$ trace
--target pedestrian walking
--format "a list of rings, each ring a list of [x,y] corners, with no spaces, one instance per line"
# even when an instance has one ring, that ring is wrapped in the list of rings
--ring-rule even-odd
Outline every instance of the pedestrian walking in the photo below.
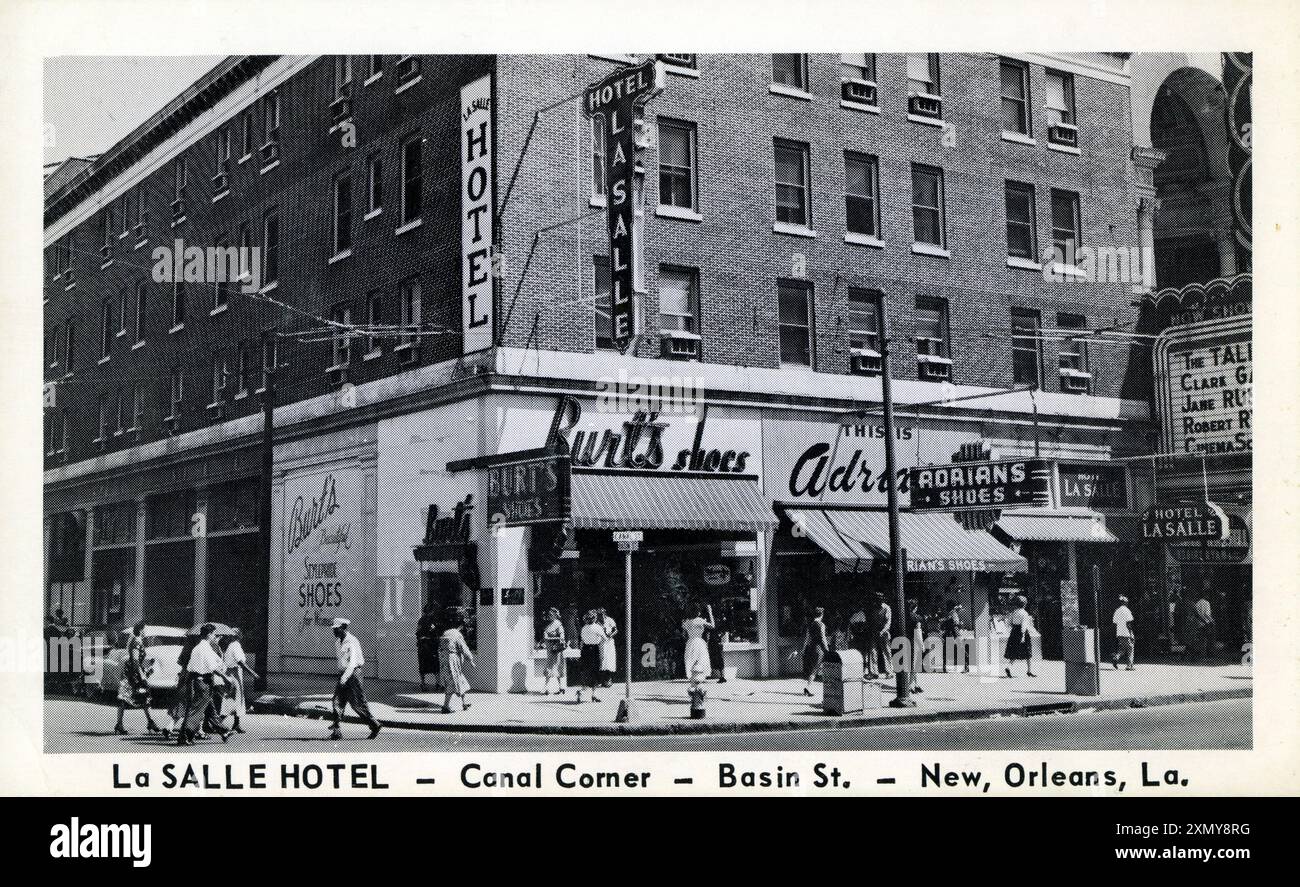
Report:
[[[247,713],[247,703],[245,675],[256,681],[260,676],[247,664],[247,658],[242,645],[242,631],[235,627],[225,644],[223,655],[223,663],[228,684],[231,689],[231,711],[233,718],[231,733],[245,733],[239,718]]]
[[[436,602],[432,598],[425,603],[425,607],[417,624],[415,633],[420,684],[422,693],[427,690],[425,676],[432,673],[435,677],[435,693],[439,687],[439,668],[438,637],[436,629]]]
[[[704,637],[706,631],[716,627],[704,606],[697,604],[693,617],[682,622],[682,628],[686,638],[683,654],[685,675],[690,683],[690,690],[695,691],[711,672],[711,665],[708,645]]]
[[[1121,594],[1118,598],[1118,605],[1113,614],[1112,620],[1115,627],[1116,637],[1116,647],[1112,658],[1113,668],[1118,669],[1121,658],[1125,658],[1128,670],[1134,670],[1135,648],[1135,637],[1132,626],[1135,617],[1127,605],[1129,599]]]
[[[908,658],[911,665],[910,672],[910,687],[909,692],[916,693],[924,692],[919,684],[918,674],[924,669],[925,641],[924,636],[924,617],[920,611],[919,602],[916,598],[911,598],[906,601],[908,609],[905,618],[905,627],[910,643]]]
[[[340,740],[342,736],[340,725],[346,707],[349,703],[358,716],[370,726],[369,739],[375,739],[382,727],[370,712],[364,691],[361,668],[365,661],[360,642],[349,630],[350,620],[345,618],[334,618],[331,626],[335,639],[336,660],[339,673],[332,699],[332,709],[333,717],[329,737],[333,740]]]
[[[565,653],[567,646],[565,631],[558,609],[552,607],[546,611],[547,624],[543,632],[543,644],[546,654],[546,664],[544,672],[544,694],[550,695],[550,682],[553,677],[556,681],[557,692],[562,695],[566,693]]]
[[[947,612],[942,621],[942,632],[944,644],[943,658],[944,656],[943,669],[947,673],[949,650],[952,654],[954,668],[957,663],[957,653],[959,646],[964,651],[964,664],[963,673],[970,673],[970,649],[968,644],[958,644],[961,637],[963,604],[952,599],[949,603]]]
[[[1192,659],[1197,660],[1204,659],[1212,650],[1211,645],[1215,623],[1210,602],[1204,589],[1189,611]]]
[[[204,624],[200,629],[185,669],[186,680],[189,688],[184,722],[178,728],[177,745],[193,745],[200,734],[205,725],[225,742],[230,734],[218,723],[210,723],[209,713],[213,694],[224,685],[223,675],[225,670],[215,635],[215,627],[211,624]]]
[[[600,701],[596,694],[596,688],[600,685],[601,651],[606,638],[604,629],[598,620],[597,610],[590,610],[585,614],[580,634],[581,647],[580,664],[582,686],[577,691],[576,702],[582,702],[584,689],[589,690],[591,701]]]
[[[139,708],[144,712],[147,731],[152,734],[161,732],[151,715],[151,700],[148,682],[151,667],[147,664],[143,640],[144,622],[140,621],[128,631],[126,641],[126,653],[117,690],[117,720],[114,730],[115,734],[126,735],[124,716],[127,708]]]
[[[1008,662],[1004,672],[1008,678],[1012,677],[1011,667],[1018,660],[1023,660],[1026,665],[1026,673],[1029,678],[1037,676],[1032,672],[1032,631],[1033,621],[1026,609],[1027,600],[1023,595],[1015,598],[1016,608],[1008,617],[1010,632],[1006,647],[1005,656]]]
[[[444,687],[444,700],[442,711],[445,715],[451,713],[450,703],[453,695],[460,697],[461,711],[467,711],[471,706],[467,698],[470,685],[465,673],[466,667],[473,667],[474,663],[473,655],[463,635],[464,615],[458,612],[439,639],[439,665]]]
[[[717,678],[719,683],[727,683],[724,657],[723,634],[713,613],[711,605],[707,604],[705,606],[708,621],[711,625],[706,634],[706,641],[709,655],[711,675]]]
[[[597,612],[597,622],[602,628],[605,634],[605,638],[601,645],[600,655],[601,687],[611,688],[616,669],[616,645],[614,639],[617,633],[617,625],[602,606]]]
[[[872,659],[869,676],[873,678],[892,674],[891,652],[892,630],[892,610],[883,595],[877,594],[871,627],[873,632],[871,653]]]
[[[820,669],[828,649],[828,642],[824,620],[824,608],[816,607],[813,611],[813,618],[808,621],[803,640],[802,661],[805,684],[803,691],[805,696],[813,696],[812,689],[813,681]]]

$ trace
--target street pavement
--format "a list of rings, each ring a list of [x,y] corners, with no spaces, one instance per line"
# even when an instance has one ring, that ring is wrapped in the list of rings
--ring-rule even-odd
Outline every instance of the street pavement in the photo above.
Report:
[[[849,728],[687,735],[629,736],[589,736],[385,729],[375,741],[368,741],[366,727],[345,724],[343,741],[329,741],[327,723],[284,715],[250,714],[243,720],[247,733],[224,745],[215,738],[191,747],[181,747],[144,734],[141,713],[128,712],[127,725],[132,734],[122,738],[112,733],[116,709],[110,704],[54,697],[45,702],[45,750],[49,753],[122,753],[183,754],[233,753],[364,754],[375,752],[560,751],[658,751],[933,750],[952,749],[977,750],[1062,749],[1073,750],[1248,749],[1252,747],[1252,701],[1246,698],[1117,710],[905,724],[879,724]]]

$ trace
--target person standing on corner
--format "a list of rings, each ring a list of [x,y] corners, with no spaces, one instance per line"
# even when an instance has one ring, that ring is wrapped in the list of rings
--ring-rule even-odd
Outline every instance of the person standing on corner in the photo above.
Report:
[[[871,677],[887,676],[892,674],[891,652],[892,610],[882,594],[877,593],[871,628],[873,632],[871,653],[872,663],[869,670]]]
[[[555,677],[558,695],[566,694],[565,652],[567,648],[566,634],[558,609],[553,607],[547,610],[546,617],[548,622],[543,632],[542,639],[547,658],[544,674],[544,695],[550,695],[550,680]]]
[[[577,690],[576,701],[580,703],[583,697],[583,689],[589,689],[592,701],[599,701],[595,690],[600,684],[601,651],[606,637],[603,627],[598,620],[597,610],[590,610],[585,615],[580,633],[581,647],[580,663],[582,678],[582,686]]]
[[[439,663],[444,689],[444,703],[442,709],[443,714],[451,714],[450,702],[453,695],[460,697],[462,711],[468,710],[471,706],[467,699],[467,694],[470,688],[469,682],[465,674],[466,666],[473,667],[474,659],[461,630],[464,625],[464,615],[458,612],[439,640]]]
[[[942,631],[944,647],[943,655],[944,659],[943,670],[947,672],[947,664],[948,653],[951,649],[953,656],[953,665],[956,666],[959,648],[964,652],[964,664],[963,673],[970,673],[970,646],[961,642],[962,618],[963,605],[958,601],[950,600],[948,610],[942,621]]]
[[[426,603],[421,616],[417,623],[415,634],[421,691],[426,692],[425,675],[430,674],[435,675],[434,690],[439,688],[439,668],[438,639],[435,626],[436,618],[436,602],[431,598]]]
[[[605,634],[605,639],[601,642],[600,658],[601,686],[605,688],[611,688],[616,670],[616,645],[614,639],[617,633],[617,625],[602,606],[597,612],[597,624],[601,626]]]
[[[925,649],[924,624],[924,617],[921,612],[918,599],[910,597],[907,601],[908,610],[905,617],[905,625],[910,641],[911,649],[909,655],[911,666],[910,676],[912,685],[909,692],[916,693],[924,692],[919,685],[918,674],[924,669]]]
[[[1118,598],[1118,604],[1112,618],[1116,633],[1116,646],[1112,659],[1113,668],[1118,670],[1121,657],[1125,658],[1128,670],[1134,670],[1135,648],[1135,636],[1132,629],[1134,617],[1127,604],[1129,599],[1121,594]]]
[[[814,678],[820,669],[829,647],[824,620],[824,607],[815,607],[813,613],[813,618],[808,622],[804,636],[802,660],[805,685],[803,692],[805,696],[813,696],[812,687]]]
[[[1017,659],[1026,662],[1026,676],[1036,677],[1032,671],[1032,618],[1026,609],[1027,600],[1023,595],[1015,598],[1016,608],[1009,616],[1007,621],[1010,631],[1006,646],[1005,657],[1008,662],[1004,672],[1008,678],[1013,677],[1011,667]]]
[[[719,683],[727,683],[725,668],[722,632],[718,626],[711,605],[706,604],[707,619],[712,624],[707,633],[706,637],[712,675],[716,676]]]
[[[353,709],[370,727],[369,739],[374,739],[380,732],[381,726],[371,713],[365,696],[360,669],[365,661],[360,642],[348,629],[351,620],[344,618],[334,618],[331,625],[335,640],[336,657],[339,675],[332,699],[333,719],[329,736],[333,740],[340,740],[342,736],[340,725],[346,706],[350,703]]]

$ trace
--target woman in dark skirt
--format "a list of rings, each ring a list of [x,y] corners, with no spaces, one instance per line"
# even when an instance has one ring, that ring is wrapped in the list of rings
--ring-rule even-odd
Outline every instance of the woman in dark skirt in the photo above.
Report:
[[[1005,657],[1008,662],[1005,672],[1008,678],[1012,677],[1011,665],[1019,659],[1025,662],[1027,676],[1034,677],[1031,664],[1032,648],[1031,632],[1032,628],[1032,618],[1026,610],[1027,599],[1019,595],[1016,599],[1017,608],[1008,617],[1010,633],[1006,647]]]
[[[601,648],[606,638],[604,628],[598,624],[596,610],[586,612],[583,626],[580,632],[581,645],[581,659],[582,686],[577,693],[577,701],[581,702],[584,688],[589,690],[592,701],[600,701],[596,694],[596,688],[600,683]]]

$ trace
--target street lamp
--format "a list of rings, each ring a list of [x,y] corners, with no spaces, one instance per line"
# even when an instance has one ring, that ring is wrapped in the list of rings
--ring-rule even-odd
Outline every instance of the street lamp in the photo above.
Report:
[[[897,482],[889,342],[888,336],[882,330],[881,341],[881,381],[886,463],[889,540],[895,596],[894,639],[905,638],[902,649],[907,650],[910,640],[906,636],[906,615],[904,588],[905,570],[905,553],[901,544],[899,522],[899,510]],[[915,707],[915,701],[909,697],[911,676],[909,667],[916,651],[910,651],[903,668],[896,671],[896,698],[889,704],[893,707]]]

